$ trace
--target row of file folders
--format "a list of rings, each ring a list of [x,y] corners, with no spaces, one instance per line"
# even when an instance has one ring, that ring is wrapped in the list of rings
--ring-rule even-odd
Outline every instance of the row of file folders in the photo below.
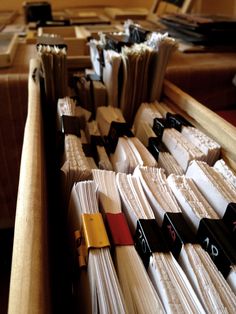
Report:
[[[121,109],[109,106],[99,106],[94,119],[89,111],[81,107],[71,97],[59,98],[57,105],[57,128],[63,149],[61,168],[62,188],[64,205],[68,213],[68,229],[74,268],[79,270],[76,277],[72,278],[75,294],[80,311],[98,313],[234,313],[236,309],[236,251],[235,246],[236,178],[233,172],[220,156],[221,147],[217,142],[191,125],[181,116],[171,111],[166,104],[155,102],[141,104],[137,111],[131,128],[126,122]]]

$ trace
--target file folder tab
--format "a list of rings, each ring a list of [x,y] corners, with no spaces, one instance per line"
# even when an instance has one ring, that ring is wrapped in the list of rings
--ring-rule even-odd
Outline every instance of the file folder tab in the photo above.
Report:
[[[229,231],[233,236],[234,243],[236,244],[235,242],[236,236],[236,203],[229,203],[226,209],[225,213],[223,217],[223,220]]]
[[[192,231],[184,218],[182,213],[166,213],[164,217],[164,218],[162,226],[163,234],[166,235],[167,240],[171,250],[174,256],[177,258],[181,250],[183,244],[188,243],[196,243],[196,238],[193,232]]]
[[[112,121],[107,138],[107,143],[108,149],[110,153],[114,153],[115,150],[118,142],[119,137],[127,136],[128,137],[132,137],[134,136],[132,132],[128,126],[128,124],[124,122],[120,122]]]
[[[109,247],[110,245],[101,213],[95,213],[93,214],[83,214],[82,217],[83,231],[86,245],[87,249],[94,248],[98,248]]]
[[[192,126],[185,118],[178,114],[173,114],[169,112],[167,112],[166,117],[167,122],[169,126],[169,127],[174,128],[180,132],[181,132],[182,126]]]
[[[67,134],[76,135],[77,137],[81,137],[80,128],[80,121],[79,117],[73,116],[63,115],[62,118],[62,133]]]
[[[197,238],[202,247],[208,252],[217,267],[222,273],[225,278],[227,277],[231,269],[231,266],[236,264],[236,251],[230,240],[227,236],[228,232],[222,220],[218,219],[213,219],[203,218],[200,223],[197,234]]]
[[[169,248],[168,248],[160,228],[159,227],[155,219],[140,219],[137,223],[137,227],[135,235],[135,246],[143,262],[145,267],[147,268],[149,264],[149,260],[152,253],[157,252],[169,252]]]
[[[156,160],[158,161],[160,151],[161,152],[166,152],[168,151],[164,144],[157,138],[159,137],[150,137],[148,141],[148,148],[149,152],[153,155]]]
[[[112,243],[117,246],[134,245],[134,243],[124,214],[122,213],[114,214],[110,213],[106,213],[106,218],[110,235],[111,235]]]
[[[155,133],[159,141],[160,140],[161,142],[163,134],[164,130],[164,129],[169,127],[167,123],[167,120],[163,118],[155,118],[153,122],[153,130]]]

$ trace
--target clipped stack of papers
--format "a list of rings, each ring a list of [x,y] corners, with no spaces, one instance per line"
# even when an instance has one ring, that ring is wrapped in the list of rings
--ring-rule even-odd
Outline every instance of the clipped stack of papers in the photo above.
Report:
[[[125,217],[121,210],[121,202],[117,186],[116,185],[116,176],[115,172],[98,170],[93,170],[93,177],[98,186],[99,198],[102,212],[105,214],[109,229],[112,236],[112,241],[115,246],[115,265],[123,294],[127,305],[128,313],[163,313],[165,312],[162,304],[152,284],[144,266],[135,248],[131,235],[128,230],[128,225],[124,226]]]
[[[81,270],[79,281],[78,300],[81,312],[86,313],[127,313],[127,309],[110,253],[110,245],[101,214],[100,215],[97,202],[96,187],[95,181],[83,181],[75,184],[72,190],[69,208],[69,225],[71,236],[76,232],[76,237],[78,257],[78,263]],[[87,264],[87,270],[85,267]]]

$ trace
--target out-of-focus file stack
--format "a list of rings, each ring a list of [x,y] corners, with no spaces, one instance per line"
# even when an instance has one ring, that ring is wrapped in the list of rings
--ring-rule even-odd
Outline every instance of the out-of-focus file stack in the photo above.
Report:
[[[67,55],[66,46],[63,41],[60,37],[41,36],[38,40],[37,47],[38,54],[41,58],[42,62],[42,75],[44,79],[45,91],[47,103],[54,108],[54,115],[56,112],[56,108],[58,99],[67,96],[67,70],[66,63]]]
[[[235,291],[235,269],[236,256],[235,245],[231,238],[232,236],[226,228],[222,220],[220,220],[218,215],[204,197],[196,186],[193,179],[180,176],[170,175],[168,178],[168,182],[183,210],[185,216],[194,231],[197,235],[198,240],[201,244],[203,248],[207,251],[218,268],[226,278],[231,287]],[[216,276],[215,272],[212,273]]]
[[[72,190],[69,208],[69,227],[71,235],[75,234],[78,257],[77,255],[78,264],[80,268],[80,272],[78,280],[78,293],[77,298],[78,302],[79,312],[88,313],[127,313],[127,308],[124,299],[110,253],[110,245],[101,214],[99,212],[98,208],[96,191],[97,187],[95,181],[83,181],[75,184]]]
[[[151,33],[145,32],[146,36],[137,32],[144,32],[137,28],[136,32],[137,36],[131,35],[130,30],[130,24],[126,28],[126,33],[118,34],[107,34],[99,40],[91,40],[90,45],[91,58],[95,72],[102,78],[107,89],[108,97],[108,104],[120,108],[128,124],[132,123],[135,114],[140,104],[145,101],[150,101],[159,100],[161,93],[164,76],[167,63],[172,52],[176,46],[175,41],[164,34]]]
[[[154,288],[143,264],[134,246],[133,240],[128,228],[128,226],[124,215],[121,210],[121,203],[116,181],[116,172],[99,170],[92,170],[93,178],[98,186],[99,198],[101,206],[101,209],[105,216],[109,232],[111,235],[112,242],[115,247],[115,265],[123,294],[126,302],[128,313],[164,313],[165,311],[157,293]]]
[[[235,310],[236,302],[236,298],[226,281],[216,267],[207,252],[203,250],[199,244],[196,244],[195,235],[189,227],[183,216],[180,208],[167,182],[163,169],[144,167],[138,167],[133,174],[139,178],[154,212],[156,218],[170,244],[172,251],[186,274],[194,289],[201,301],[206,311],[210,313],[217,311],[224,312],[231,312]],[[199,205],[196,200],[197,207]],[[171,175],[175,177],[182,177]]]
[[[171,253],[170,253],[163,236],[157,224],[152,210],[146,198],[139,179],[131,175],[129,175],[118,173],[116,179],[123,205],[124,211],[133,234],[136,234],[136,247],[140,254],[147,268],[151,279],[163,303],[166,312],[169,313],[175,312],[188,313],[206,313],[186,276],[181,268]]]
[[[168,112],[167,111],[166,116],[167,124],[181,132],[181,134],[185,137],[196,147],[204,154],[204,158],[203,160],[207,162],[209,165],[212,165],[219,159],[221,146],[214,140],[205,134],[197,128],[194,127],[184,118],[181,115]]]
[[[109,107],[99,107],[97,111],[96,120],[101,131],[101,134],[106,137],[107,141],[107,146],[110,152],[110,159],[114,170],[118,172],[132,173],[135,167],[140,164],[141,165],[156,166],[156,160],[139,140],[138,138],[133,136],[133,134],[126,123],[120,109],[107,106]]]
[[[91,179],[92,176],[91,171],[91,166],[88,159],[85,155],[81,141],[81,139],[75,135],[69,134],[65,136],[63,164],[61,168],[63,189],[64,191],[65,204],[69,203],[68,202],[72,187],[75,182]]]
[[[85,130],[86,135],[88,142],[91,146],[94,151],[94,157],[99,169],[109,170],[113,170],[113,168],[105,148],[105,144],[98,127],[96,120],[92,120],[94,121],[87,122]]]
[[[172,173],[179,174],[183,174],[183,170],[172,155],[168,151],[166,147],[162,144],[161,144],[152,128],[154,119],[157,118],[162,119],[162,116],[158,109],[159,102],[152,103],[142,103],[137,112],[134,121],[133,126],[133,130],[135,135],[149,150],[158,162],[158,166],[164,168],[167,175]]]

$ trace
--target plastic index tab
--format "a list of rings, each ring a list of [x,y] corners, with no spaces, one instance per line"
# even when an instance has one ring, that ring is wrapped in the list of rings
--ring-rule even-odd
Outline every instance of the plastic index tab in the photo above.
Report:
[[[169,112],[167,112],[166,117],[167,122],[170,127],[173,128],[174,128],[180,132],[182,128],[182,126],[192,126],[184,117],[178,114],[173,114]]]
[[[87,250],[91,248],[99,248],[110,247],[110,243],[107,235],[104,223],[102,217],[101,213],[95,213],[93,214],[82,214],[82,221],[84,237]]]
[[[166,235],[167,240],[168,238],[168,243],[173,254],[176,258],[177,258],[182,248],[183,244],[188,243],[196,243],[196,237],[192,230],[189,226],[184,217],[182,213],[177,213],[167,212],[164,216],[164,218],[162,226],[163,234]]]
[[[113,214],[111,213],[106,213],[106,219],[110,235],[111,235],[112,243],[117,246],[134,245],[134,243],[124,214],[122,213]]]
[[[155,252],[169,252],[169,249],[166,243],[160,228],[159,227],[155,219],[142,219],[138,220],[137,225],[135,236],[135,246],[143,262],[145,267],[147,268],[149,264],[150,256]]]
[[[156,135],[158,140],[161,141],[162,139],[163,134],[164,130],[164,129],[169,127],[167,123],[167,120],[163,118],[155,118],[153,121],[153,131],[154,131]]]
[[[107,144],[109,152],[113,154],[115,150],[118,142],[119,137],[127,136],[128,137],[132,137],[134,136],[132,132],[129,128],[127,123],[123,122],[120,122],[112,121],[110,127],[108,135],[106,139]]]
[[[202,247],[208,252],[217,267],[222,273],[225,278],[227,277],[231,269],[231,265],[236,265],[236,251],[235,247],[231,242],[228,236],[228,231],[222,220],[218,219],[213,219],[203,218],[200,222],[197,234],[197,238]]]
[[[81,137],[80,128],[80,121],[79,117],[75,116],[62,115],[62,133],[66,134],[70,134],[75,135],[78,137]]]

